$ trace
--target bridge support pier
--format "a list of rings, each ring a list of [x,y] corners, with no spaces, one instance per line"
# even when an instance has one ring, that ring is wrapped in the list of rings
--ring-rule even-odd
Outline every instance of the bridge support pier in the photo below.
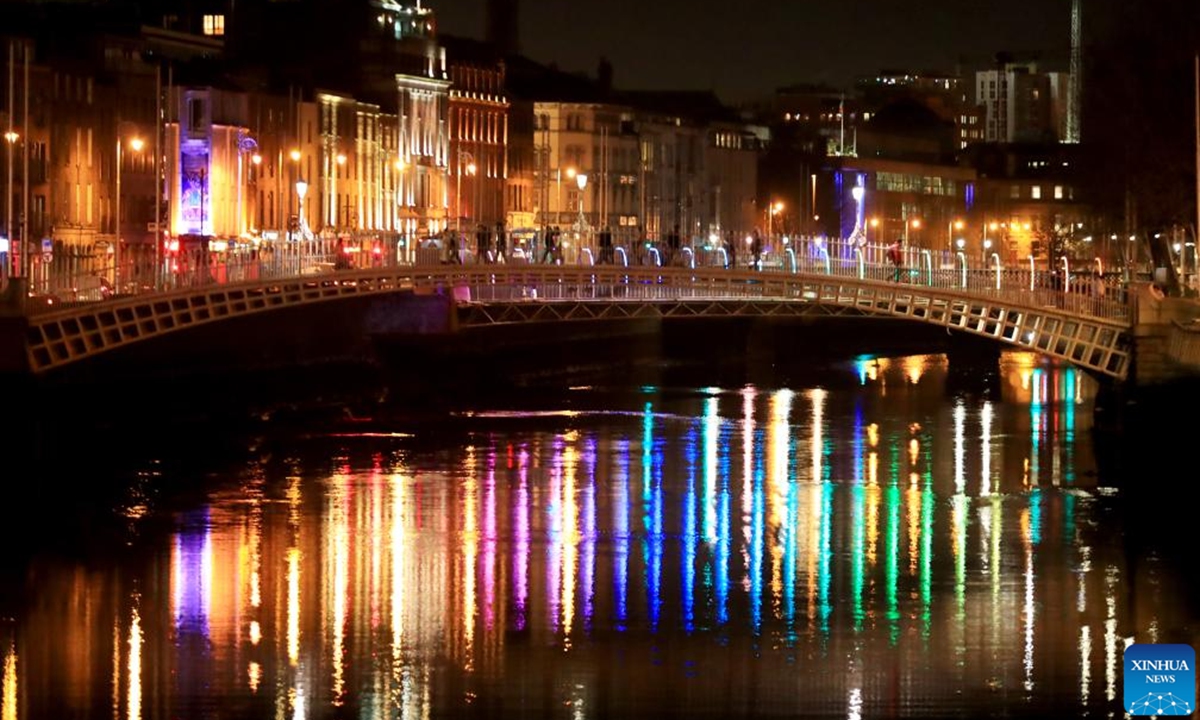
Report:
[[[1178,340],[1189,332],[1180,328],[1200,317],[1200,302],[1179,298],[1165,298],[1154,292],[1150,283],[1132,283],[1129,288],[1131,306],[1133,358],[1129,379],[1135,388],[1150,388],[1184,380],[1200,378],[1200,356],[1192,362],[1192,344]]]

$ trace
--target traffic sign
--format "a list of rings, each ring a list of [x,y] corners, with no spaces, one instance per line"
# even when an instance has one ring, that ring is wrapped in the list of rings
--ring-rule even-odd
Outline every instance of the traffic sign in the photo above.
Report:
[[[53,247],[53,240],[50,238],[43,238],[41,241],[41,249],[44,254],[52,253],[54,248]]]

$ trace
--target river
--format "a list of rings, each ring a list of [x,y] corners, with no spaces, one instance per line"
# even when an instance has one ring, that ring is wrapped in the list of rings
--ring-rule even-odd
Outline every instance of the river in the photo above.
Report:
[[[1109,470],[1093,426],[1096,386],[1082,372],[1011,353],[988,382],[962,384],[943,355],[856,359],[780,382],[705,387],[663,371],[652,385],[632,375],[546,392],[518,392],[434,413],[349,410],[308,419],[264,413],[259,430],[208,428],[171,451],[150,436],[128,435],[122,462],[68,460],[79,479],[119,490],[70,511],[73,540],[55,541],[52,527],[7,554],[0,718],[361,717],[830,717],[1121,716],[1121,657],[1127,642],[1197,642],[1199,617],[1189,566],[1147,544],[1132,526],[1122,470]]]

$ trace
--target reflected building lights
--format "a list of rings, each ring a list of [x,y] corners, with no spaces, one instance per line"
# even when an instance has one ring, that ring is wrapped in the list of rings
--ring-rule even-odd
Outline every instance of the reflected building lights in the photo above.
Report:
[[[787,503],[790,483],[789,462],[791,405],[795,394],[788,390],[780,390],[771,395],[771,420],[769,430],[768,453],[770,464],[768,483],[770,487],[769,510],[772,603],[777,617],[781,609],[783,586],[783,566],[787,539],[793,520],[787,513]]]
[[[477,473],[478,465],[474,456],[474,447],[468,446],[465,461],[466,469],[462,492],[463,502],[462,520],[463,524],[460,536],[462,599],[463,669],[468,672],[474,671],[475,666],[475,626],[478,613],[477,581],[478,523],[478,488]]]
[[[529,567],[531,544],[528,474],[528,454],[522,450],[517,459],[517,486],[514,510],[514,549],[513,558],[514,616],[513,621],[516,631],[523,631],[528,624]]]
[[[580,577],[581,589],[583,593],[582,614],[585,631],[590,632],[594,614],[595,590],[594,578],[595,572],[595,558],[597,537],[596,490],[596,447],[594,438],[587,438],[583,457],[584,475],[587,483],[583,490],[582,517],[581,568]]]
[[[1090,699],[1091,649],[1090,626],[1083,625],[1080,630],[1080,697],[1081,705],[1087,707]]]
[[[1107,701],[1113,702],[1116,697],[1118,658],[1118,644],[1116,610],[1116,598],[1115,594],[1119,578],[1117,569],[1111,565],[1106,567],[1105,574],[1105,597],[1106,609],[1105,632],[1105,695]]]
[[[10,643],[5,654],[3,670],[2,690],[0,690],[0,720],[17,720],[19,716],[18,697],[19,684],[18,679],[18,659],[15,645]]]
[[[988,497],[991,493],[991,479],[992,475],[991,466],[991,457],[992,453],[991,442],[994,410],[991,401],[985,401],[981,415],[981,482],[980,497]]]
[[[561,585],[561,599],[563,646],[564,650],[570,650],[572,643],[572,634],[574,629],[575,597],[577,579],[579,532],[579,512],[576,493],[577,469],[577,462],[576,450],[573,444],[568,444],[563,451],[563,478],[561,503],[563,518],[562,532],[560,534],[562,564]]]
[[[617,442],[615,454],[616,460],[616,497],[613,503],[613,573],[615,626],[617,631],[625,631],[628,618],[627,602],[628,582],[628,562],[630,541],[629,518],[630,511],[629,470],[630,464],[629,441],[622,439]]]
[[[496,567],[497,531],[496,457],[494,452],[489,452],[486,459],[486,472],[484,488],[484,515],[483,542],[484,550],[482,563],[484,606],[483,610],[484,626],[488,632],[494,630],[496,619]]]
[[[1034,572],[1034,543],[1032,537],[1032,511],[1027,509],[1022,512],[1021,524],[1025,553],[1024,578],[1024,603],[1022,613],[1022,621],[1024,633],[1024,654],[1023,658],[1024,678],[1023,686],[1027,693],[1033,691],[1035,613]]]
[[[345,680],[344,658],[345,650],[345,629],[347,618],[347,594],[349,579],[349,529],[348,508],[350,500],[347,475],[343,471],[332,476],[329,494],[329,512],[330,529],[327,535],[332,546],[329,554],[333,557],[332,588],[333,617],[332,622],[333,644],[332,651],[332,696],[331,701],[334,707],[340,707],[344,702]]]
[[[718,405],[719,401],[717,397],[708,397],[704,404],[705,409],[703,422],[704,484],[704,541],[711,545],[717,541],[716,528],[717,521],[716,502],[720,421],[718,414]]]
[[[694,472],[688,472],[683,502],[683,514],[681,566],[680,571],[683,623],[685,631],[690,634],[695,628],[695,573],[697,538],[697,515],[696,478]]]
[[[954,410],[954,471],[955,495],[962,495],[965,491],[965,425],[966,409],[963,401],[959,400],[956,404]]]
[[[127,669],[128,675],[127,700],[127,720],[140,720],[141,716],[142,686],[142,658],[143,638],[139,610],[137,604],[138,599],[135,595],[128,640],[129,652]]]
[[[293,546],[287,550],[287,626],[286,639],[289,664],[294,667],[299,659],[300,635],[300,572],[300,548]]]

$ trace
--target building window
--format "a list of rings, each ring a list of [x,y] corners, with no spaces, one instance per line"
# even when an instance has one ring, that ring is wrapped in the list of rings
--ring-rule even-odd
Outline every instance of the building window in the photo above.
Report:
[[[1040,185],[1034,185],[1031,189],[1031,198],[1035,200],[1040,200],[1042,196],[1041,189]]]
[[[1064,195],[1063,186],[1055,186],[1054,191],[1054,199],[1059,200],[1063,199]]]
[[[211,36],[223,36],[225,31],[224,22],[225,20],[224,15],[203,15],[203,34]]]

